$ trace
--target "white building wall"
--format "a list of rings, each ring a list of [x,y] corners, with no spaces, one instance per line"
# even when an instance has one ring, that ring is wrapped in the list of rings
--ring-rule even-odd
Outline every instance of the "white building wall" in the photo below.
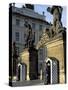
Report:
[[[20,49],[20,52],[23,51],[24,46],[25,42],[24,37],[25,32],[27,35],[27,28],[24,27],[24,24],[26,20],[27,20],[30,25],[32,26],[32,23],[35,23],[35,30],[33,29],[31,30],[35,31],[35,46],[39,40],[40,33],[39,26],[42,25],[42,29],[47,28],[45,27],[49,27],[45,24],[45,22],[35,19],[34,19],[27,17],[15,14],[13,14],[12,17],[12,40],[13,42],[16,41],[14,42],[19,43],[18,45]],[[23,14],[26,14],[27,12],[28,17],[30,14],[32,18],[33,16],[37,18],[41,18],[43,21],[44,17],[43,16],[38,14],[31,10],[28,10],[28,13],[26,9],[23,9]],[[19,34],[20,38],[19,36],[19,41],[17,42],[15,39],[15,32],[19,32],[20,36]],[[20,24],[18,27],[16,24],[16,19],[19,19],[20,20]],[[41,30],[42,32],[44,31],[42,30]],[[14,9],[13,8],[13,10],[14,10]],[[25,10],[26,10],[26,11],[25,12]],[[32,12],[33,12],[33,13],[32,14]]]

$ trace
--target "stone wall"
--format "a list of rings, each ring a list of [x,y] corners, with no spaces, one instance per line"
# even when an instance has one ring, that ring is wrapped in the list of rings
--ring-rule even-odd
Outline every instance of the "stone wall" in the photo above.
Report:
[[[63,40],[61,36],[60,38],[58,38],[54,40],[50,41],[46,44],[47,48],[47,57],[55,57],[59,62],[59,83],[64,83],[65,81],[64,67],[64,51]]]

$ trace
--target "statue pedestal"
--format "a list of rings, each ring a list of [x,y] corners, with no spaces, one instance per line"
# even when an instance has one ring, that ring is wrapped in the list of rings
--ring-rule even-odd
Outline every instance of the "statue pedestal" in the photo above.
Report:
[[[34,47],[30,47],[32,48],[29,48],[29,74],[30,80],[34,80],[38,79],[38,52]]]

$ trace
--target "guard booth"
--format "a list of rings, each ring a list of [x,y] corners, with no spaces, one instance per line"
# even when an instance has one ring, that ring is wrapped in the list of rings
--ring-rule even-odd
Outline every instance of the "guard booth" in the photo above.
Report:
[[[18,70],[17,75],[18,81],[21,81],[26,80],[27,74],[27,67],[25,63],[19,63],[18,66]]]
[[[59,83],[59,62],[56,58],[52,57],[48,58],[47,58],[45,63],[45,67],[44,71],[45,69],[44,74],[44,84],[55,84]]]

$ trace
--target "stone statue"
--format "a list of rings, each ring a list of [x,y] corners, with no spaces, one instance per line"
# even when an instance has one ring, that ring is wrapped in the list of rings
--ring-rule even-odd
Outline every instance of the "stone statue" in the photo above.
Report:
[[[18,60],[19,55],[17,53],[16,44],[17,43],[13,42],[13,76],[17,76],[16,75],[17,68]]]
[[[26,43],[25,44],[25,48],[28,48],[29,56],[29,78],[30,80],[34,80],[38,79],[38,49],[37,51],[34,45],[35,39],[35,31],[33,34],[31,26],[29,23],[27,28],[28,28],[27,36],[25,41]]]
[[[26,43],[25,42],[25,47],[29,48],[34,46],[35,38],[35,31],[33,34],[32,29],[30,24],[28,24],[28,34],[25,41]]]
[[[53,16],[53,24],[50,28],[51,34],[52,37],[58,34],[63,26],[62,25],[61,19],[62,15],[62,10],[63,10],[61,6],[52,6],[52,8],[50,7],[47,8],[47,11],[51,13]]]

